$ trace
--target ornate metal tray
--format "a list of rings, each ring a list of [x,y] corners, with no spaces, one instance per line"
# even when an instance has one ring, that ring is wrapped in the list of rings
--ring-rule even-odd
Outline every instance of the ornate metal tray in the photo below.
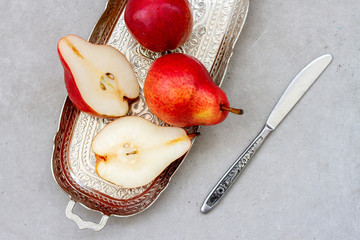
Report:
[[[138,213],[146,209],[154,202],[169,183],[170,179],[185,157],[178,159],[169,166],[153,181],[147,185],[139,188],[125,189],[112,184],[98,177],[95,171],[95,157],[91,149],[91,142],[93,138],[105,125],[111,121],[90,116],[77,110],[67,97],[62,110],[58,131],[55,137],[52,161],[53,176],[58,184],[71,198],[66,210],[67,217],[75,221],[80,228],[90,228],[98,231],[103,228],[109,216],[130,216]],[[209,71],[215,82],[220,86],[223,80],[232,51],[241,31],[247,15],[249,0],[190,0],[192,7],[194,22],[193,32],[189,40],[181,47],[175,51],[192,55],[201,61]],[[129,35],[122,14],[126,4],[127,0],[109,0],[105,11],[99,20],[92,33],[89,41],[98,44],[107,44],[113,46],[126,55],[132,65],[138,78],[141,89],[142,88],[147,71],[152,61],[165,53],[154,53],[143,48]],[[143,117],[159,125],[164,125],[148,110],[141,90],[140,97],[132,103],[128,115],[135,115]],[[71,211],[76,202],[90,209],[101,212],[103,216],[100,223],[86,222]],[[198,127],[185,129],[190,133],[198,131]]]

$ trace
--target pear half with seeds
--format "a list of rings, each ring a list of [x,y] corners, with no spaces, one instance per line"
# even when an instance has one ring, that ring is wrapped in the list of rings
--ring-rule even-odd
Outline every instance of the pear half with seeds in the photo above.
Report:
[[[126,188],[134,188],[146,185],[156,178],[162,171],[174,161],[184,155],[189,149],[191,145],[191,140],[184,129],[176,127],[165,127],[156,125],[143,118],[135,116],[127,116],[118,119],[110,123],[99,132],[92,141],[92,149],[96,157],[96,172],[102,178],[119,186]]]
[[[64,69],[64,80],[69,97],[75,106],[80,110],[94,116],[103,118],[124,116],[128,112],[129,106],[129,100],[137,98],[140,90],[137,78],[131,65],[125,56],[114,47],[107,45],[101,45],[93,44],[78,36],[70,34],[60,39],[57,46],[59,57]]]

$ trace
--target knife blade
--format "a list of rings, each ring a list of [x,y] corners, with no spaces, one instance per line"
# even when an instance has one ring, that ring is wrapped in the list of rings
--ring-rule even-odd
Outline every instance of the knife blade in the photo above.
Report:
[[[310,62],[292,81],[289,85],[272,111],[266,122],[265,126],[240,156],[236,160],[210,192],[206,198],[201,208],[201,213],[206,213],[213,209],[227,192],[235,181],[241,174],[261,145],[268,135],[275,129],[291,110],[326,68],[332,60],[332,56],[330,54],[326,54]]]

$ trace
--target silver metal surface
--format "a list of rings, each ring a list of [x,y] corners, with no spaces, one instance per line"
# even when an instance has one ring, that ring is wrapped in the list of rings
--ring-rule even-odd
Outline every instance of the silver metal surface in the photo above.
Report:
[[[332,60],[332,56],[330,54],[326,54],[316,59],[306,66],[295,78],[290,84],[287,88],[275,107],[269,117],[266,123],[270,128],[275,129],[278,125],[285,117],[305,93],[311,86]]]
[[[90,209],[101,212],[106,216],[132,216],[145,210],[155,201],[168,185],[171,178],[180,165],[186,155],[174,162],[166,169],[151,183],[143,187],[128,189],[117,186],[100,178],[96,173],[95,168],[96,159],[91,149],[91,141],[98,132],[112,120],[96,118],[77,110],[68,98],[64,104],[60,120],[59,129],[54,141],[54,150],[52,162],[53,175],[59,186],[73,199],[66,211],[68,217],[73,220],[81,227],[90,227],[98,229],[95,225],[86,223],[70,211],[72,205],[78,202]],[[249,0],[189,0],[194,18],[194,24],[192,33],[189,39],[185,44],[174,51],[188,54],[197,58],[203,63],[218,86],[222,84],[234,46],[244,25],[249,6]],[[111,45],[123,53],[131,64],[136,73],[141,89],[152,61],[166,53],[154,53],[142,47],[132,38],[125,25],[123,12],[119,11],[110,11],[126,4],[126,0],[109,0],[107,10],[96,26],[90,38],[91,42]],[[142,89],[139,98],[131,104],[128,114],[142,117],[158,125],[165,125],[157,117],[150,112],[146,104]],[[189,133],[197,132],[198,126],[185,129]],[[115,21],[108,21],[114,19],[114,16],[118,16]]]
[[[68,218],[76,223],[80,229],[91,229],[95,231],[100,231],[105,225],[109,217],[110,216],[104,215],[103,215],[99,223],[89,222],[90,221],[85,221],[82,219],[77,215],[72,212],[73,209],[76,203],[75,201],[71,200],[70,200],[67,206],[65,211],[67,218]]]
[[[206,213],[213,209],[216,205],[223,197],[248,164],[265,139],[278,125],[299,100],[331,62],[332,57],[329,53],[316,59],[306,66],[293,80],[285,91],[270,115],[263,129],[259,134],[246,149],[236,160],[234,163],[218,182],[208,195],[205,200],[201,208],[201,212]]]
[[[218,0],[195,0],[190,1],[194,18],[194,25],[192,34],[187,42],[176,51],[183,52],[197,58],[205,65],[209,72],[214,71],[220,71],[213,66],[223,66],[222,72],[224,76],[226,64],[221,64],[222,59],[217,58],[222,54],[231,54],[233,45],[229,49],[229,53],[221,52],[222,45],[230,43],[230,39],[239,35],[239,28],[234,28],[232,24],[239,25],[240,28],[244,23],[248,7],[248,1],[242,0],[230,0],[226,1]],[[94,137],[103,127],[107,125],[110,121],[105,119],[96,118],[84,113],[80,113],[75,124],[73,137],[69,142],[69,157],[70,168],[75,178],[79,180],[83,185],[117,199],[131,199],[141,194],[148,189],[151,184],[138,188],[127,189],[115,185],[102,179],[96,174],[95,167],[95,157],[91,149],[91,142]],[[125,25],[123,13],[113,31],[107,44],[116,48],[125,55],[133,67],[138,79],[141,88],[142,88],[148,69],[153,61],[165,53],[154,53],[142,47],[132,38]],[[158,125],[165,125],[154,114],[150,112],[146,104],[142,90],[137,101],[130,105],[129,115],[134,115],[142,117]],[[217,85],[221,84],[223,78],[213,78]],[[194,127],[191,129],[186,129],[188,133],[197,131]]]
[[[250,161],[265,139],[272,130],[267,125],[263,129],[240,156],[236,160],[233,164],[220,180],[207,197],[203,204],[201,208],[201,212],[206,213],[210,211],[221,199],[225,194],[230,187],[235,181],[236,179],[242,172]]]

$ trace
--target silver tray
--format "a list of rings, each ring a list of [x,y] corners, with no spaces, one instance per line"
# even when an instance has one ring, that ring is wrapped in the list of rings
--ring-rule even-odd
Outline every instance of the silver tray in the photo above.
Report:
[[[53,176],[58,184],[71,198],[66,210],[66,216],[76,222],[80,228],[90,228],[98,231],[103,228],[110,215],[115,216],[129,216],[139,213],[149,207],[159,196],[162,191],[167,187],[172,176],[179,167],[185,156],[175,161],[169,166],[154,180],[146,186],[130,189],[121,188],[98,177],[95,171],[95,157],[91,149],[91,142],[93,138],[111,119],[95,118],[76,109],[68,97],[67,97],[63,106],[58,131],[55,137],[52,164]],[[192,34],[187,42],[174,52],[182,52],[193,56],[200,60],[208,70],[216,84],[221,86],[235,44],[239,36],[245,21],[248,10],[249,0],[190,0],[194,19],[194,25]],[[165,53],[154,53],[143,48],[132,38],[126,28],[122,14],[126,4],[127,0],[109,0],[105,10],[103,14],[94,28],[89,41],[98,44],[108,44],[120,50],[128,59],[133,67],[142,89],[148,68],[154,60]],[[140,97],[131,104],[128,115],[136,115],[147,119],[159,125],[165,125],[158,118],[151,113],[146,105],[142,91],[140,91]],[[103,213],[100,223],[86,222],[72,212],[75,203],[79,203],[89,209]],[[197,126],[185,129],[190,133],[198,132]]]

